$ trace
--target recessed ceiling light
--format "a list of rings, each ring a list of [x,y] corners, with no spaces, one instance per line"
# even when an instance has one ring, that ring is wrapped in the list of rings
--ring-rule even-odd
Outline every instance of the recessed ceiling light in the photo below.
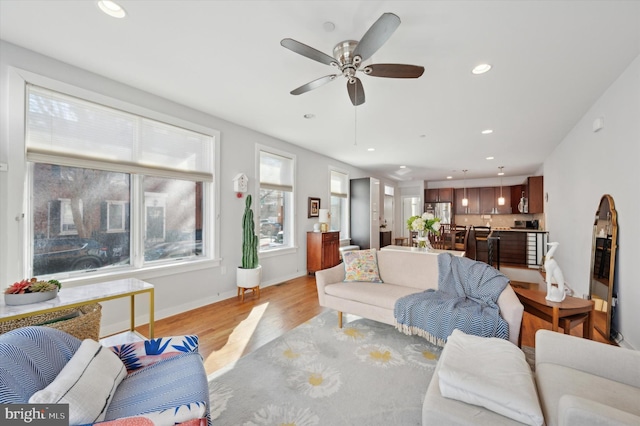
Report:
[[[452,176],[447,176],[446,179],[452,179]]]
[[[400,169],[404,169],[408,166],[404,165],[399,166]]]
[[[375,151],[375,148],[369,148],[367,149],[370,153],[371,152]]]
[[[482,74],[487,72],[493,67],[489,64],[483,63],[485,64],[480,64],[473,68],[472,73],[478,75],[478,74]]]
[[[109,0],[100,0],[97,2],[100,9],[106,14],[112,17],[117,18],[125,18],[126,14],[125,10],[121,6],[114,2]]]
[[[492,160],[495,158],[493,156],[490,156],[486,157],[486,160]]]
[[[304,114],[304,118],[307,119],[313,119],[315,118],[315,114],[309,113],[308,114]]]
[[[482,130],[481,132],[483,135],[487,135],[493,133],[493,130],[491,129],[484,129],[486,130]]]
[[[421,138],[426,138],[426,134],[422,134],[418,136]]]
[[[332,22],[328,21],[324,23],[323,22],[323,27],[326,32],[331,32],[335,30],[335,24]]]

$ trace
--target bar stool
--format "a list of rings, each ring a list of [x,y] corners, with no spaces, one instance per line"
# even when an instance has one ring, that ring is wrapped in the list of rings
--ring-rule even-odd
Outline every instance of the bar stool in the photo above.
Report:
[[[408,237],[395,237],[394,240],[394,245],[399,246],[403,246],[408,245]]]

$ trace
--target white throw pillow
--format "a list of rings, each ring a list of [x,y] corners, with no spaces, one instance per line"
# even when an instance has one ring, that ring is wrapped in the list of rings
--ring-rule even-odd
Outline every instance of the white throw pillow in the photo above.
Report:
[[[497,413],[529,425],[544,425],[544,419],[540,406],[531,369],[527,363],[523,351],[508,341],[497,338],[485,338],[466,334],[456,329],[448,339],[440,357],[439,382],[441,394],[445,397],[484,407]]]
[[[54,380],[45,388],[37,392],[29,399],[29,403],[56,403],[69,404],[69,424],[83,424],[92,423],[103,420],[108,406],[117,387],[126,375],[126,368],[118,356],[109,349],[90,339],[86,339]]]

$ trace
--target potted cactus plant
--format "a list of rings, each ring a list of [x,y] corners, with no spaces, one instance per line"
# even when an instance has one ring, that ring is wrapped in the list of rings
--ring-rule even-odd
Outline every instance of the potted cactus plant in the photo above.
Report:
[[[252,199],[251,195],[247,195],[245,203],[245,208],[242,221],[243,236],[242,241],[242,262],[241,266],[237,268],[237,284],[238,288],[249,289],[258,289],[261,281],[261,273],[262,269],[258,262],[258,245],[259,239],[255,232],[255,226],[253,210],[251,209]]]

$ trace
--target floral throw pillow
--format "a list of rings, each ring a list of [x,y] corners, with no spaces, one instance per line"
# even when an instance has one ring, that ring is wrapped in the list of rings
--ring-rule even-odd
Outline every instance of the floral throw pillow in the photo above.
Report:
[[[345,267],[345,277],[344,282],[355,282],[353,281],[367,282],[382,283],[379,273],[377,262],[376,249],[369,249],[367,250],[359,250],[345,252],[343,255],[343,259]]]
[[[126,368],[128,373],[147,366],[166,358],[169,358],[181,353],[194,352],[198,352],[198,336],[194,335],[187,335],[183,336],[173,336],[141,341],[114,346],[110,348],[122,361]]]

